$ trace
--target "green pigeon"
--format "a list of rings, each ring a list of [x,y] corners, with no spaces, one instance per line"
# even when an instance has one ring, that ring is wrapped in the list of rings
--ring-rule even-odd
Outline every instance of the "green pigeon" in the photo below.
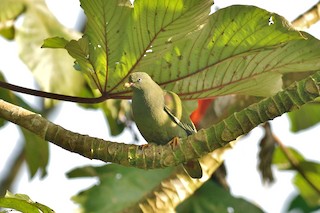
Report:
[[[133,90],[132,103],[132,110],[134,119],[140,132],[147,142],[154,142],[163,145],[167,143],[176,137],[183,138],[196,132],[196,128],[190,119],[188,114],[183,107],[181,100],[178,95],[173,92],[164,90],[155,82],[152,79],[147,73],[141,72],[135,72],[129,75],[129,82],[125,84],[125,87],[129,87]],[[189,175],[193,178],[202,178],[202,170],[198,160],[191,160],[183,164],[183,166]]]

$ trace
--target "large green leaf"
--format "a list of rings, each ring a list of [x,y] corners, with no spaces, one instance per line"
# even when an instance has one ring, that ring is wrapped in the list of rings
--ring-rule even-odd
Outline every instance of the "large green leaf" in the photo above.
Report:
[[[124,41],[126,23],[128,20],[131,9],[131,3],[127,0],[111,0],[107,1],[101,0],[92,1],[82,0],[81,5],[87,16],[87,26],[85,32],[85,36],[77,41],[72,39],[65,47],[68,51],[70,55],[76,59],[76,65],[79,65],[78,69],[82,70],[89,78],[90,81],[93,88],[97,88],[102,92],[107,90],[105,86],[115,84],[116,76],[119,76],[119,72],[114,72],[119,63],[119,59],[123,53],[121,48]],[[57,47],[62,47],[54,44],[50,44],[49,40],[46,46]],[[107,85],[106,82],[110,82]]]
[[[85,212],[118,212],[121,210],[138,201],[152,189],[159,184],[161,180],[168,176],[172,172],[172,168],[152,170],[147,171],[134,168],[128,168],[113,164],[100,167],[92,167],[90,166],[76,169],[68,173],[68,177],[74,178],[79,177],[99,177],[99,184],[94,186],[89,189],[82,192],[78,195],[73,197],[73,200],[80,204]]]
[[[188,199],[177,207],[177,212],[189,213],[205,213],[209,212],[213,213],[230,212],[239,212],[254,213],[263,212],[262,210],[253,204],[241,198],[234,197],[227,191],[213,182],[212,181],[208,181]]]
[[[233,6],[218,11],[209,17],[209,22],[203,26],[202,30],[187,36],[184,42],[180,42],[161,59],[148,62],[142,61],[135,69],[148,72],[166,89],[176,91],[183,99],[202,98],[233,93],[255,95],[269,95],[281,89],[281,73],[313,70],[319,68],[318,58],[320,54],[316,47],[319,42],[307,34],[303,36],[298,32],[291,29],[282,17],[252,6]],[[273,24],[269,24],[269,20],[272,16]]]
[[[41,49],[41,46],[45,38],[55,36],[61,36],[68,39],[81,37],[80,35],[74,31],[68,30],[59,23],[46,6],[44,1],[40,0],[41,1],[25,1],[26,10],[23,17],[23,22],[21,27],[17,28],[16,35],[16,39],[19,46],[20,57],[33,73],[42,90],[57,93],[69,95],[79,95],[84,87],[84,79],[80,72],[76,72],[72,69],[73,59],[65,51],[61,50]]]
[[[92,84],[102,92],[106,92],[112,95],[112,91],[123,91],[124,78],[132,70],[143,60],[146,53],[151,51],[151,47],[157,52],[156,57],[161,57],[169,47],[172,47],[172,41],[181,40],[188,32],[196,29],[200,24],[205,22],[210,10],[212,0],[174,1],[135,1],[135,6],[133,9],[129,1],[121,0],[106,1],[100,0],[93,2],[86,0],[82,0],[81,4],[88,18],[88,23],[84,37],[77,41],[72,40],[65,47],[72,56],[76,59],[76,63],[80,65],[81,70],[89,76]],[[46,44],[55,43],[47,40]],[[52,47],[58,47],[53,44]]]
[[[272,94],[281,89],[282,83],[281,77],[283,73],[312,71],[319,70],[320,64],[318,59],[320,55],[319,41],[306,33],[296,32],[284,18],[276,14],[251,6],[233,6],[219,10],[209,16],[212,1],[208,0],[178,1],[166,1],[136,0],[132,9],[128,1],[120,0],[106,1],[100,0],[93,2],[86,0],[81,0],[82,6],[87,15],[88,21],[87,29],[82,39],[70,41],[65,47],[74,58],[82,71],[86,73],[93,85],[110,98],[124,98],[130,96],[130,91],[126,90],[123,85],[129,72],[142,71],[149,73],[163,88],[177,92],[184,99],[194,99],[236,93],[240,94],[264,96]]]
[[[188,64],[174,63],[167,60],[174,54],[177,58],[182,59],[184,53],[188,54],[194,54],[190,49],[185,52],[181,52],[180,45],[184,46],[192,41],[184,38],[187,36],[189,39],[193,33],[201,31],[203,27],[207,25],[211,5],[213,4],[213,0],[197,0],[185,1],[181,0],[175,1],[165,1],[142,0],[134,2],[133,19],[128,28],[128,36],[124,46],[124,53],[121,62],[121,69],[127,73],[135,71],[142,71],[150,74],[160,83],[166,80],[174,80],[184,72],[189,72],[183,68]],[[111,91],[121,91],[124,89],[120,83],[112,87]]]

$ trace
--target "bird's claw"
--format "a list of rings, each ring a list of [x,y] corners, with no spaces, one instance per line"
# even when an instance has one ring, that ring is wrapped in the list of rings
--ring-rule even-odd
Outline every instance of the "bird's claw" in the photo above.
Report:
[[[168,143],[173,147],[174,147],[178,146],[179,142],[179,137],[175,137]]]
[[[149,144],[141,144],[143,145],[139,145],[139,149],[142,150],[143,150],[149,146]]]

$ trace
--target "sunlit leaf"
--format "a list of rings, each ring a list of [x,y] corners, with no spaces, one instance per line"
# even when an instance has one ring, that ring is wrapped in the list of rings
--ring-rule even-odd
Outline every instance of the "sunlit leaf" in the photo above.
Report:
[[[98,88],[101,92],[106,90],[107,82],[115,82],[113,81],[119,77],[120,72],[114,72],[119,63],[119,60],[122,54],[122,46],[124,41],[126,22],[128,21],[131,9],[131,3],[127,0],[112,0],[106,1],[102,0],[92,1],[82,0],[81,5],[84,10],[87,17],[87,26],[85,32],[85,36],[78,41],[72,40],[66,47],[70,55],[74,57],[81,70],[89,77],[91,85],[95,88]]]
[[[164,178],[171,174],[172,168],[152,170],[147,171],[134,168],[129,168],[111,164],[100,167],[85,167],[76,169],[68,173],[68,177],[74,178],[77,177],[99,177],[99,184],[94,186],[87,190],[83,191],[78,195],[73,197],[73,200],[80,204],[84,212],[118,212],[139,200],[158,184]]]
[[[40,203],[32,201],[29,197],[28,195],[22,194],[13,194],[7,191],[7,192],[4,198],[0,198],[0,207],[4,208],[13,209],[22,212],[39,213],[37,212],[48,213],[54,213],[54,211],[48,207]]]
[[[192,72],[189,67],[186,71],[186,64],[179,61],[176,63],[169,61],[172,56],[181,59],[183,54],[192,55],[192,51],[189,48],[187,51],[180,49],[180,46],[184,46],[188,43],[192,43],[191,39],[186,41],[185,37],[188,37],[194,33],[199,32],[207,25],[210,9],[213,3],[213,0],[165,1],[140,0],[135,2],[133,13],[133,19],[128,28],[128,36],[124,46],[124,53],[121,62],[121,69],[126,73],[137,71],[141,71],[146,72],[153,76],[158,83],[162,83],[165,80],[174,80],[187,72]],[[118,91],[124,91],[120,84],[116,84],[111,90]]]
[[[87,74],[92,85],[110,97],[124,98],[130,96],[130,92],[122,86],[130,72],[141,71],[149,73],[163,88],[177,92],[184,99],[196,99],[235,93],[249,95],[265,96],[273,94],[281,89],[282,83],[281,75],[290,72],[304,72],[318,70],[320,66],[318,62],[320,51],[317,47],[320,42],[308,34],[295,31],[284,18],[276,14],[251,6],[233,6],[219,10],[209,16],[212,1],[208,0],[178,1],[162,1],[140,0],[135,1],[133,9],[128,1],[120,0],[104,1],[100,0],[93,3],[87,0],[82,0],[81,4],[88,18],[88,24],[83,38],[77,41],[73,40],[66,45],[66,49],[75,59],[80,70]]]
[[[45,48],[64,48],[68,43],[68,42],[65,38],[59,37],[54,37],[46,39],[45,38],[43,45],[40,47]]]
[[[299,32],[292,30],[282,17],[251,6],[233,6],[218,11],[209,17],[209,22],[199,26],[199,30],[189,34],[182,40],[171,43],[173,47],[167,45],[167,50],[159,53],[154,49],[144,52],[144,56],[130,71],[146,71],[161,85],[166,89],[176,91],[183,99],[200,98],[235,93],[255,95],[270,95],[281,88],[281,73],[314,70],[317,63],[319,52],[315,45],[319,41],[307,35],[302,36]],[[269,25],[268,20],[272,16],[275,24]],[[157,42],[159,37],[155,37],[150,46]],[[306,44],[308,50],[303,48]],[[161,47],[165,50],[164,43]],[[302,57],[305,59],[302,64]],[[295,54],[287,54],[289,52]]]
[[[253,213],[264,212],[255,205],[241,198],[233,197],[230,193],[211,181],[208,181],[188,199],[177,207],[177,212],[189,213],[197,213],[218,212],[216,213],[223,212],[242,212]]]
[[[41,47],[43,40],[49,37],[58,36],[69,39],[74,38],[78,38],[80,35],[74,31],[68,30],[59,23],[46,6],[44,1],[41,0],[36,2],[31,2],[28,5],[23,17],[23,22],[21,27],[16,30],[16,39],[19,46],[20,56],[33,73],[42,90],[57,93],[69,95],[79,95],[84,86],[84,79],[81,73],[74,71],[73,66],[73,59],[68,54],[68,53],[62,50],[42,49]]]
[[[149,63],[142,61],[136,68],[148,72],[155,77],[153,78],[166,89],[178,92],[182,98],[200,98],[233,93],[255,95],[269,95],[275,92],[281,88],[281,77],[280,73],[295,71],[306,71],[312,69],[311,64],[317,64],[315,55],[319,55],[319,51],[314,46],[318,41],[310,36],[306,41],[300,33],[293,30],[284,25],[285,21],[282,17],[254,7],[248,6],[233,6],[218,11],[210,16],[208,24],[204,25],[202,30],[197,33],[191,34],[195,37],[186,37],[186,41],[180,43],[163,58]],[[268,26],[268,20],[272,16],[276,23]],[[302,56],[308,58],[310,63],[301,63]],[[301,50],[304,45],[309,46],[308,51]],[[287,52],[293,53],[295,54],[287,54]]]

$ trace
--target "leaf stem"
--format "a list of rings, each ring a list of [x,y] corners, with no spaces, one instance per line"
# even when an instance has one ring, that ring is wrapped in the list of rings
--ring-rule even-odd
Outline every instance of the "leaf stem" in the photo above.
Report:
[[[315,185],[313,183],[308,177],[304,171],[303,168],[301,168],[299,161],[291,154],[289,150],[279,139],[275,137],[274,140],[278,145],[285,156],[289,162],[290,164],[303,178],[310,186],[310,187],[314,189],[320,197],[320,189]]]
[[[107,94],[103,94],[99,97],[91,98],[72,96],[59,94],[48,92],[41,91],[23,87],[11,84],[6,82],[0,81],[0,87],[6,89],[17,92],[21,93],[35,96],[39,97],[52,99],[64,101],[79,103],[91,103],[91,104],[95,103],[99,103],[104,101],[109,98]]]

